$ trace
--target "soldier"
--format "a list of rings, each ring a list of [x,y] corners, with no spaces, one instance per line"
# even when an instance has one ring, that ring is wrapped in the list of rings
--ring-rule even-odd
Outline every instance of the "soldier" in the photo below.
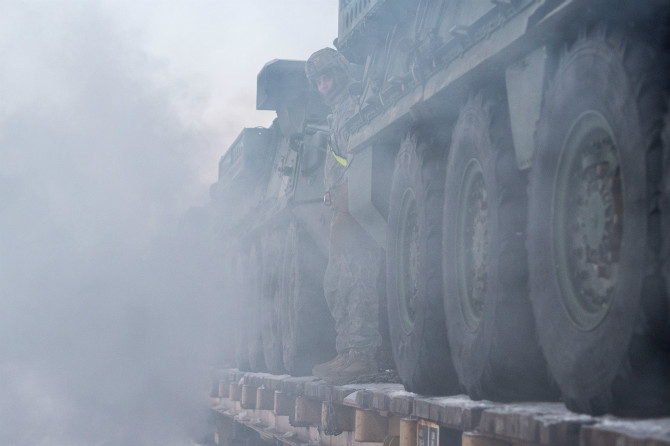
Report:
[[[332,207],[329,247],[329,257],[324,279],[324,292],[330,310],[335,320],[337,336],[336,343],[337,357],[326,363],[313,366],[313,375],[333,384],[344,384],[360,376],[376,373],[378,369],[374,354],[381,343],[378,316],[377,276],[380,266],[379,248],[371,237],[349,213],[347,169],[353,158],[348,149],[348,135],[344,130],[344,123],[356,112],[357,100],[351,95],[349,87],[352,81],[347,60],[333,48],[325,48],[316,52],[308,59],[305,69],[308,80],[332,109],[329,119],[331,134],[325,165],[325,193],[324,202]]]

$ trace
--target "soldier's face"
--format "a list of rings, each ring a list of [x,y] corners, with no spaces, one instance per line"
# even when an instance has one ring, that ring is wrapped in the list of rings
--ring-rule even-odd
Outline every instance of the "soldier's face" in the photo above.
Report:
[[[327,74],[323,74],[316,79],[316,83],[318,92],[323,96],[327,96],[333,87],[334,81],[333,77]]]

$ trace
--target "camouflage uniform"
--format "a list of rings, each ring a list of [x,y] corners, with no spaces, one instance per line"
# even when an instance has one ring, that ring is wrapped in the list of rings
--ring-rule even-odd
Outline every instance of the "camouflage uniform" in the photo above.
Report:
[[[348,204],[347,168],[341,165],[330,152],[325,160],[325,186],[332,204],[329,250],[329,260],[324,279],[324,292],[330,310],[335,320],[337,333],[336,348],[339,354],[335,360],[335,365],[342,364],[342,356],[354,352],[372,361],[368,364],[376,369],[376,363],[373,358],[376,350],[381,344],[381,337],[379,333],[377,279],[380,266],[380,257],[379,248],[371,237],[350,214]],[[327,103],[332,109],[332,114],[329,118],[332,150],[340,156],[352,160],[348,150],[348,135],[343,129],[345,122],[356,112],[357,102],[349,93],[348,84],[351,78],[347,75],[335,79],[342,84],[337,86],[337,93],[331,97],[325,97]],[[314,374],[323,377],[328,374],[329,381],[338,381],[317,365],[314,369]],[[310,60],[319,54],[317,51]],[[311,73],[307,70],[308,78]]]
[[[328,156],[325,165],[325,186],[332,199],[332,211],[330,235],[329,260],[324,280],[324,291],[330,309],[336,322],[337,337],[336,348],[339,353],[353,348],[361,350],[366,349],[374,351],[381,343],[378,326],[378,299],[376,282],[380,264],[380,258],[377,246],[371,237],[349,213],[347,171],[333,156]],[[340,126],[355,112],[356,103],[345,88],[340,96],[345,96],[332,105],[331,127],[332,131],[331,144],[337,154],[346,158],[347,138]]]

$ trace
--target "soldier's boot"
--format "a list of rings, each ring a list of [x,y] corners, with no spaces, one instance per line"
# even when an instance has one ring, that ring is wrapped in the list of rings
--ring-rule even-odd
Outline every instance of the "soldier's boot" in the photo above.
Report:
[[[333,364],[333,366],[324,371],[323,376],[320,376],[323,380],[331,384],[340,385],[350,383],[360,377],[374,374],[378,372],[378,365],[373,350],[360,350],[352,349],[347,351],[343,361]]]
[[[332,369],[339,367],[339,364],[344,362],[346,358],[348,352],[344,351],[346,352],[340,353],[333,359],[327,362],[315,365],[312,370],[312,375],[323,379],[324,376],[330,373]]]

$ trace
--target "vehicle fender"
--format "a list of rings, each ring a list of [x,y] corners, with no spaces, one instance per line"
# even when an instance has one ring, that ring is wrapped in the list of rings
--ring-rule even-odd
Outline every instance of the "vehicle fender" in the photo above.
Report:
[[[539,118],[547,72],[548,56],[546,47],[540,47],[508,67],[505,74],[510,118],[515,153],[518,168],[522,170],[530,167],[534,149],[534,137],[536,124]]]
[[[356,153],[349,166],[348,173],[348,195],[350,212],[354,218],[373,238],[380,247],[386,246],[386,239],[387,225],[386,220],[374,204],[372,195],[373,161],[373,153],[372,146],[368,146]]]

